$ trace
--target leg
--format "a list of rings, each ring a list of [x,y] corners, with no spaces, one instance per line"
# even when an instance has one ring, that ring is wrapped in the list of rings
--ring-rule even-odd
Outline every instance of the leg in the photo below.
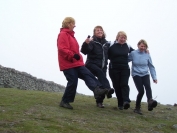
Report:
[[[106,77],[106,71],[105,71],[101,68],[94,64],[87,64],[86,66],[90,71],[93,75],[97,77],[99,82],[102,84],[103,88],[109,89],[108,90],[107,98],[111,98],[113,93],[115,92],[113,91],[115,90],[111,89],[108,79]],[[98,103],[102,103],[105,97],[105,95],[102,96],[98,99],[95,101]]]
[[[104,70],[100,68],[96,65],[92,64],[88,64],[86,67],[91,71],[93,75],[97,77],[99,81],[102,85],[104,88],[111,88],[110,85],[110,84],[107,78],[106,77],[106,72],[102,71]]]
[[[62,98],[62,102],[63,101],[66,103],[73,102],[75,97],[77,85],[78,83],[78,73],[76,69],[74,68],[70,68],[72,69],[64,70],[63,72],[68,82],[63,96]]]
[[[152,92],[150,84],[150,80],[149,75],[147,75],[143,77],[143,83],[145,87],[146,91],[147,98],[148,102],[148,110],[150,111],[154,110],[152,109],[155,108],[157,105],[157,101],[152,99]]]
[[[136,107],[138,108],[139,107],[140,108],[142,98],[144,94],[144,89],[143,82],[143,78],[138,76],[134,76],[133,79],[136,87],[138,91],[137,99],[136,100]]]
[[[151,98],[152,100],[152,92],[150,84],[150,80],[149,75],[145,75],[147,76],[142,77],[144,86],[145,86],[146,92],[147,100],[148,102]]]
[[[130,91],[128,83],[130,75],[130,69],[122,69],[120,73],[121,74],[120,77],[120,85],[121,87],[122,95],[124,102],[130,102],[129,95],[129,91]]]
[[[113,86],[115,90],[115,92],[118,102],[118,107],[123,107],[123,101],[121,89],[120,84],[120,71],[115,69],[110,69],[109,71],[109,75],[111,79]]]
[[[76,68],[78,69],[79,75],[78,75],[80,79],[84,80],[86,85],[88,86],[88,88],[94,92],[94,95],[96,99],[101,96],[106,94],[108,92],[107,89],[102,89],[100,88],[101,84],[100,83],[90,71],[84,66]]]

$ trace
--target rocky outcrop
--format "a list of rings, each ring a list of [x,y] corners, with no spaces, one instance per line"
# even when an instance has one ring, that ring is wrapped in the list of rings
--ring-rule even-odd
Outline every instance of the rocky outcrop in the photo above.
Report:
[[[47,81],[43,79],[39,79],[25,72],[21,72],[11,68],[4,67],[0,65],[0,88],[16,88],[24,90],[38,90],[42,91],[57,92],[64,92],[65,86],[60,85],[55,83],[51,81]]]

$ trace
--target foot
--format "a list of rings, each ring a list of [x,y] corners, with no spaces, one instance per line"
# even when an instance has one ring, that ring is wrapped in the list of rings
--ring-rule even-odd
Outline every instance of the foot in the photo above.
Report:
[[[142,113],[140,109],[141,108],[135,108],[134,110],[134,114],[135,113],[142,115]]]
[[[112,94],[114,93],[114,89],[110,88],[109,90],[108,88],[107,97],[108,98],[112,98]]]
[[[127,109],[131,107],[130,106],[129,102],[124,102],[123,107],[125,108],[123,109]]]
[[[148,111],[152,111],[154,107],[155,108],[157,105],[157,101],[152,99],[151,98],[148,102]]]
[[[66,102],[61,101],[59,106],[62,107],[69,109],[73,109],[73,107],[68,103],[64,103]]]
[[[100,97],[101,96],[107,94],[108,90],[106,89],[102,89],[98,87],[96,87],[94,91],[94,95],[95,99],[99,99]]]
[[[101,103],[97,103],[96,106],[100,108],[104,108],[104,105]]]
[[[125,108],[122,106],[118,106],[119,111],[120,110],[123,110]]]

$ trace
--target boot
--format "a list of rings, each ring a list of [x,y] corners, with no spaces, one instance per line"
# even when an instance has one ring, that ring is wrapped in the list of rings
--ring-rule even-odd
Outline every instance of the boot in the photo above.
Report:
[[[108,93],[106,94],[107,96],[107,98],[112,98],[112,94],[114,93],[114,89],[113,88],[109,88],[111,89],[108,89]]]
[[[96,103],[96,106],[100,108],[104,108],[104,107],[103,103]]]
[[[134,114],[135,113],[142,115],[142,113],[140,109],[140,106],[136,106],[134,110]]]
[[[148,102],[148,111],[152,111],[154,107],[155,108],[157,105],[157,101],[152,99],[151,98]]]
[[[94,91],[94,95],[95,99],[98,99],[101,98],[99,97],[108,93],[108,90],[106,89],[102,89],[97,86]]]
[[[68,103],[64,103],[66,102],[61,101],[59,106],[62,107],[69,109],[73,109],[73,107]]]

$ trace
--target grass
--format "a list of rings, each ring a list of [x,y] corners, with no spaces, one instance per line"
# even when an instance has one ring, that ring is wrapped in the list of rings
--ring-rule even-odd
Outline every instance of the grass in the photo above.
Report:
[[[143,115],[140,115],[133,113],[135,102],[131,102],[131,108],[127,110],[117,110],[117,102],[116,98],[108,99],[104,99],[105,108],[102,109],[95,106],[95,100],[93,96],[80,95],[76,95],[75,102],[71,104],[74,108],[73,110],[62,108],[58,106],[59,103],[63,94],[63,93],[46,92],[40,91],[21,90],[9,88],[0,88],[0,133],[177,133],[177,128],[174,126],[177,125],[177,107],[169,105],[163,105],[159,103],[157,107],[152,111],[147,111],[147,104],[142,102],[142,109]]]

